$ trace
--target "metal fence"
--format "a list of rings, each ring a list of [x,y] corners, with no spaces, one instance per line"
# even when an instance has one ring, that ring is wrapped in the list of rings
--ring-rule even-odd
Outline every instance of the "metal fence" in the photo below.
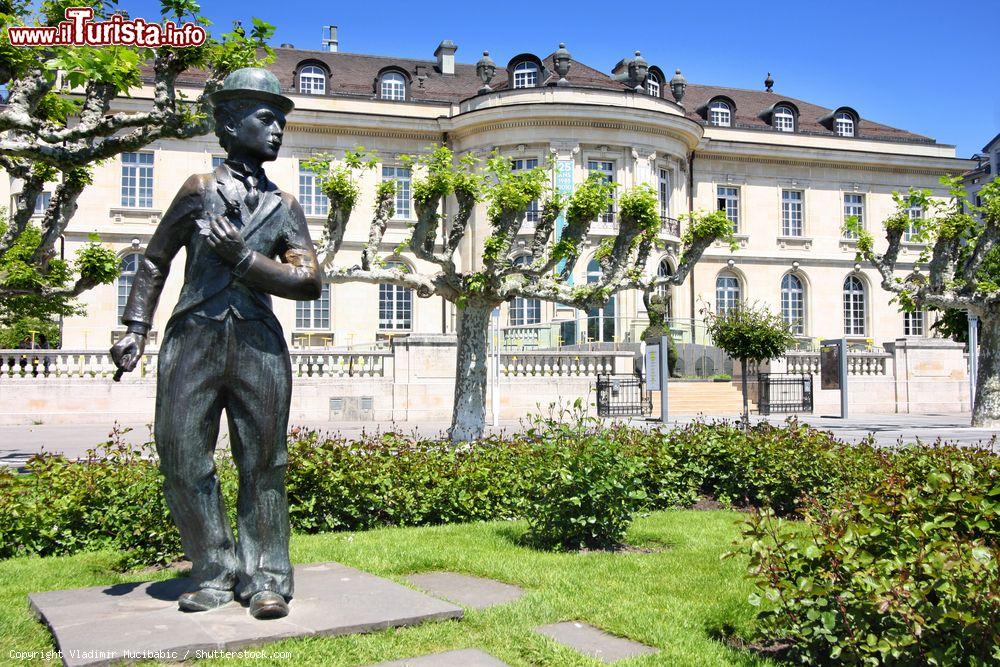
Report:
[[[760,414],[767,415],[778,413],[811,413],[813,409],[813,375],[800,374],[761,373],[758,376],[758,409]]]
[[[603,417],[644,416],[651,414],[652,408],[651,396],[644,389],[644,383],[640,374],[632,375],[599,375],[597,379],[597,404],[598,416]]]

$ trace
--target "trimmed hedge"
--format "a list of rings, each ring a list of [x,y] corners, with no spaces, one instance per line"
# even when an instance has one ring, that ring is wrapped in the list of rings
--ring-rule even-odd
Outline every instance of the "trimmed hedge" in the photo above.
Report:
[[[746,431],[729,422],[699,422],[668,432],[617,425],[608,429],[588,420],[569,426],[549,419],[520,435],[489,438],[458,449],[437,440],[414,440],[392,433],[353,442],[294,429],[289,441],[288,492],[292,529],[305,533],[488,520],[537,517],[545,488],[552,497],[552,472],[573,463],[584,446],[590,458],[611,450],[639,486],[626,492],[643,499],[630,508],[655,509],[690,506],[702,494],[740,506],[767,507],[783,515],[797,510],[803,496],[825,499],[845,488],[868,488],[895,472],[921,472],[922,458],[865,445],[846,445],[825,433],[792,421],[782,427],[761,424]],[[150,445],[132,449],[112,433],[112,439],[78,462],[47,454],[32,458],[24,475],[0,468],[0,556],[65,554],[82,550],[111,548],[127,554],[127,564],[164,563],[180,556],[180,545],[161,492],[161,477]],[[219,455],[216,463],[230,512],[235,505],[236,472],[230,457]],[[596,483],[604,473],[600,466],[579,477],[579,484]]]

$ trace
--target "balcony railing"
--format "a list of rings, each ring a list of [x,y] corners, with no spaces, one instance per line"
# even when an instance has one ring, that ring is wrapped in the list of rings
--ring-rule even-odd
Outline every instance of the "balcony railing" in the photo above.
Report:
[[[679,238],[681,225],[679,220],[675,218],[665,216],[661,216],[661,233]]]

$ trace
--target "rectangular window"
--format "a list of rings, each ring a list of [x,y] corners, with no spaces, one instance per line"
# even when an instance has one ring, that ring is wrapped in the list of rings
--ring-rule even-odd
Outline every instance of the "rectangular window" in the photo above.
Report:
[[[331,287],[330,283],[324,283],[319,299],[308,301],[296,301],[296,329],[303,330],[329,330],[331,326],[330,310],[331,298]]]
[[[122,154],[121,206],[125,207],[138,208],[152,208],[153,194],[153,153],[145,152],[130,152]]]
[[[670,197],[671,193],[670,182],[670,172],[666,169],[660,169],[658,181],[659,209],[661,218],[670,218]]]
[[[803,194],[801,191],[787,190],[782,190],[781,200],[782,226],[782,236],[789,236],[798,237],[803,235]]]
[[[919,310],[912,312],[904,312],[904,336],[911,337],[920,337],[924,335],[924,323],[925,313]]]
[[[726,213],[726,217],[732,222],[734,233],[738,233],[740,225],[739,187],[717,186],[717,209]]]
[[[395,212],[393,217],[399,219],[411,219],[411,170],[407,168],[386,166],[382,167],[382,180],[396,180]]]
[[[533,169],[538,167],[539,162],[537,158],[519,159],[511,160],[511,167],[512,171],[527,170]],[[540,211],[538,200],[534,200],[528,204],[524,220],[524,222],[533,224],[538,222]]]
[[[865,223],[864,202],[864,195],[858,194],[844,194],[844,218],[845,222],[852,217],[856,217],[859,225],[863,228]],[[857,238],[857,234],[846,230],[843,232],[844,238]]]
[[[33,213],[34,216],[43,216],[48,208],[51,200],[51,193],[47,192],[41,192],[36,198]]]
[[[212,156],[211,161],[212,159],[212,167],[213,171],[223,164],[227,157],[216,156]]]
[[[329,211],[329,199],[320,189],[315,172],[303,169],[299,173],[299,201],[302,207],[304,214],[308,216],[326,216]]]
[[[917,226],[917,221],[923,217],[924,213],[922,207],[916,206],[905,209],[909,220],[907,228],[904,232],[903,237],[903,241],[911,242],[915,240],[918,231]]]
[[[615,180],[615,163],[612,161],[588,161],[588,172],[591,174],[600,174],[605,182],[613,183]],[[615,222],[615,205],[613,201],[609,205],[606,211],[599,216],[599,222],[610,224]]]

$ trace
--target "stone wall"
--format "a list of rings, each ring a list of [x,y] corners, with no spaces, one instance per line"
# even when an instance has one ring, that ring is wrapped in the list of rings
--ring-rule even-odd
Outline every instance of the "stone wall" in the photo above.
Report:
[[[454,335],[413,335],[394,339],[390,349],[362,351],[292,351],[293,379],[291,422],[338,421],[423,421],[446,422],[451,419],[456,353]],[[146,354],[140,367],[117,383],[111,380],[115,369],[107,353],[60,350],[28,351],[0,351],[0,424],[65,423],[98,423],[152,421],[155,403],[156,351]],[[499,390],[500,420],[514,420],[557,403],[583,398],[591,403],[597,373],[632,373],[634,354],[631,350],[610,351],[524,352],[501,354]],[[487,418],[492,419],[492,384],[487,394]]]

